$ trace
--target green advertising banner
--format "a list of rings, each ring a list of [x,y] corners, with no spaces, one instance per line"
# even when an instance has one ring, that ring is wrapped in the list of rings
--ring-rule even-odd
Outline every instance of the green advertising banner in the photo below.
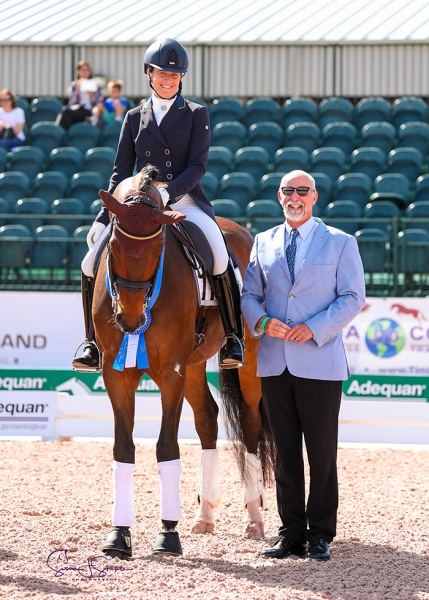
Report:
[[[425,377],[376,375],[352,375],[348,380],[343,383],[343,394],[349,399],[385,400],[402,402],[406,401],[419,402],[429,402],[429,377]]]

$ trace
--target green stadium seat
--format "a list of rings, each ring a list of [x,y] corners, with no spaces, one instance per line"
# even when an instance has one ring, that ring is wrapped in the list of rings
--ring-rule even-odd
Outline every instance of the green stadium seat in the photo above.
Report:
[[[239,218],[243,216],[243,212],[241,207],[235,200],[229,199],[215,199],[211,202],[216,216],[234,220]]]
[[[392,123],[397,130],[403,124],[407,122],[419,121],[423,122],[427,121],[428,106],[422,98],[414,96],[403,96],[405,97],[398,98],[393,102],[392,109]]]
[[[397,133],[397,147],[411,147],[421,152],[421,154],[425,157],[427,163],[427,156],[429,152],[429,124],[421,122],[414,121],[401,124]]]
[[[420,174],[423,162],[423,157],[419,150],[412,148],[407,148],[403,147],[401,148],[397,148],[389,152],[387,159],[387,173],[400,173],[406,176],[411,185],[414,186],[414,183]]]
[[[8,157],[8,153],[4,148],[0,148],[0,173],[6,171],[7,169]]]
[[[67,243],[68,233],[66,229],[59,225],[45,225],[36,229],[34,243],[32,251],[30,264],[31,268],[48,269],[57,269],[65,266],[67,253]]]
[[[324,216],[327,224],[344,231],[352,235],[359,229],[360,223],[360,219],[362,212],[362,208],[356,203],[350,200],[339,200],[329,203],[325,210]]]
[[[286,172],[279,172],[275,171],[263,175],[259,181],[258,188],[258,198],[261,199],[276,200],[278,197],[278,193],[280,185],[282,179]]]
[[[32,233],[39,227],[46,223],[46,215],[48,214],[49,210],[47,202],[41,198],[34,197],[32,198],[23,198],[18,200],[13,208],[16,216],[14,218],[14,223],[26,226]]]
[[[333,199],[333,182],[329,176],[322,172],[311,172],[310,173],[313,177],[315,179],[316,187],[318,194],[317,206],[319,211],[319,214],[323,214],[325,210],[328,205]]]
[[[347,158],[354,149],[356,145],[357,135],[356,127],[350,123],[346,122],[333,122],[327,124],[322,130],[322,139],[321,143],[322,147],[336,147],[343,151]]]
[[[394,219],[398,220],[402,213],[398,206],[394,202],[387,200],[376,200],[378,201],[368,203],[363,210],[363,216],[366,221],[370,221],[371,226],[381,230],[385,232],[388,240],[392,243],[396,233],[394,225]]]
[[[25,97],[20,96],[16,96],[15,99],[17,106],[23,110],[25,114],[26,124],[28,127],[29,123],[30,109],[30,105],[28,101]]]
[[[396,133],[395,127],[391,123],[385,122],[372,122],[365,125],[361,130],[361,138],[360,147],[376,147],[383,151],[386,155],[392,149],[395,143]]]
[[[429,232],[429,199],[427,200],[423,200],[410,204],[405,211],[405,217],[409,220],[406,228],[409,229],[410,228],[414,229],[417,228],[424,229]]]
[[[56,171],[45,171],[37,175],[34,181],[33,188],[33,193],[34,195],[43,199],[50,205],[55,199],[67,196],[68,185],[69,181],[64,174]]]
[[[291,146],[292,147],[285,147],[278,149],[274,155],[273,164],[273,170],[277,172],[283,171],[285,174],[293,170],[307,170],[309,163],[309,153],[305,150],[303,148]]]
[[[72,234],[72,241],[69,240],[68,261],[68,265],[69,269],[75,269],[79,271],[78,275],[80,280],[81,263],[88,251],[88,247],[86,241],[87,235],[90,229],[91,225],[84,225],[77,228]]]
[[[319,118],[319,124],[322,130],[328,123],[342,121],[346,121],[352,123],[354,119],[354,106],[348,99],[340,97],[329,97],[321,101],[318,108]]]
[[[89,149],[97,146],[100,135],[100,130],[95,126],[88,122],[78,122],[69,127],[65,133],[64,144],[66,146],[71,146],[79,149],[84,155]]]
[[[230,149],[223,146],[210,146],[208,158],[207,171],[215,175],[219,179],[227,173],[232,171],[234,159],[234,156]]]
[[[421,201],[429,201],[429,173],[424,174],[418,177],[415,183],[415,187],[413,201],[415,203]]]
[[[227,121],[241,121],[244,114],[244,105],[237,98],[231,97],[221,97],[214,100],[208,107],[209,111],[210,121],[212,129],[220,123]]]
[[[24,173],[18,171],[14,172],[10,172],[0,173],[0,197],[8,202],[9,210],[14,206],[17,200],[28,196],[31,186],[29,177]]]
[[[244,146],[247,136],[247,129],[243,124],[237,121],[224,121],[214,126],[212,130],[211,145],[216,146],[223,146],[229,149],[233,154],[240,148]]]
[[[80,171],[83,159],[81,151],[73,147],[59,147],[52,150],[49,155],[47,165],[47,170],[61,172],[69,179],[71,178],[73,174]]]
[[[6,215],[4,216],[0,216],[0,226],[7,224],[10,219],[10,213],[9,204],[5,199],[1,198],[0,199],[0,215]]]
[[[53,122],[39,122],[31,127],[28,142],[29,145],[40,148],[44,153],[47,158],[49,154],[53,149],[62,145],[64,134],[64,129],[60,126]]]
[[[248,173],[258,180],[265,174],[268,172],[269,155],[265,148],[254,146],[248,146],[250,147],[241,148],[234,154],[234,172],[244,172]]]
[[[272,160],[276,151],[282,146],[283,138],[283,131],[279,124],[274,122],[267,121],[255,123],[249,127],[248,134],[248,146],[255,146],[264,148],[267,152],[270,160]]]
[[[8,169],[10,171],[19,171],[25,173],[32,181],[36,176],[37,174],[43,170],[45,161],[45,156],[43,152],[40,148],[29,146],[22,146],[15,149],[14,152],[10,153],[10,157]]]
[[[250,99],[245,103],[243,121],[244,125],[248,128],[255,123],[271,121],[277,123],[279,122],[280,112],[280,106],[277,101],[270,97],[255,97]]]
[[[211,172],[207,171],[204,175],[201,180],[201,184],[204,190],[206,197],[211,201],[216,198],[217,191],[218,189],[219,181],[218,177]]]
[[[429,233],[424,229],[416,228],[418,229],[408,229],[399,232],[397,236],[398,250],[398,273],[403,274],[403,280],[402,293],[407,293],[415,296],[417,292],[426,296],[428,285],[429,243]]]
[[[51,121],[55,121],[56,117],[60,113],[63,106],[62,102],[57,97],[41,97],[33,99],[30,105],[30,115],[29,120],[31,125],[41,122]]]
[[[24,269],[27,265],[28,259],[32,244],[32,235],[30,229],[23,225],[17,224],[10,224],[0,227],[0,270],[7,269]]]
[[[85,171],[83,172],[75,173],[70,180],[69,191],[69,196],[81,200],[84,204],[85,207],[89,207],[92,202],[97,199],[99,190],[103,188],[104,181],[102,176],[98,173],[93,171]]]
[[[252,229],[259,233],[260,232],[271,228],[284,222],[285,219],[282,207],[278,201],[272,200],[258,199],[251,202],[246,206],[245,213],[248,219],[250,220]]]
[[[339,177],[335,183],[334,194],[335,201],[344,200],[352,201],[362,208],[369,202],[369,198],[372,192],[372,181],[365,173],[345,173]]]
[[[90,148],[84,155],[82,171],[94,171],[99,173],[103,178],[103,188],[108,187],[110,179],[112,175],[116,152],[111,148],[105,147]]]
[[[371,291],[377,289],[377,284],[374,279],[374,275],[382,275],[384,282],[388,276],[390,269],[390,264],[389,245],[386,232],[376,227],[369,227],[356,231],[355,235],[363,265],[367,287],[367,291]]]
[[[310,98],[300,97],[298,98],[291,98],[285,101],[281,109],[282,114],[281,118],[283,130],[285,130],[291,125],[300,122],[312,122],[316,124],[318,116],[318,105]]]
[[[410,187],[410,183],[405,175],[398,173],[386,173],[378,176],[374,181],[373,187],[374,191],[370,197],[370,202],[374,202],[382,200],[388,200],[394,202],[402,210],[406,208],[409,204],[408,199]]]
[[[85,224],[85,220],[82,218],[85,212],[85,207],[83,202],[76,198],[61,198],[54,200],[50,208],[51,214],[60,217],[52,224],[58,224],[65,228],[69,234],[73,233],[77,228]]]
[[[310,156],[310,170],[312,171],[324,173],[329,176],[332,182],[335,182],[345,169],[346,157],[343,151],[338,148],[332,147],[321,147],[313,151]]]
[[[356,104],[355,111],[355,121],[357,129],[360,131],[363,126],[371,122],[390,122],[391,118],[391,105],[385,98],[378,96],[373,97],[367,97],[363,98]]]
[[[350,157],[350,162],[349,169],[351,173],[362,173],[368,176],[372,182],[378,176],[385,171],[386,165],[386,154],[381,149],[374,147],[362,147],[353,151]]]
[[[287,147],[293,146],[294,147],[300,147],[307,151],[309,155],[314,150],[320,146],[321,132],[319,126],[314,123],[308,122],[298,122],[288,126],[284,134],[284,140],[283,145]]]
[[[103,201],[99,198],[93,200],[89,207],[89,211],[88,211],[90,215],[97,215],[103,207],[104,205]]]
[[[123,124],[116,121],[105,126],[101,133],[100,137],[99,142],[102,147],[109,147],[115,150],[116,153],[120,134],[122,126]]]
[[[237,201],[242,209],[252,200],[255,194],[256,187],[256,182],[253,176],[247,173],[229,173],[222,177],[219,183],[217,199],[231,199]]]

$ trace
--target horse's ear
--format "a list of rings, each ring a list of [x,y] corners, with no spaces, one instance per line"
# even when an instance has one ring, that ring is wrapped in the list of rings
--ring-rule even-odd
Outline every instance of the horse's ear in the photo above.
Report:
[[[154,209],[153,217],[155,222],[161,224],[170,225],[181,221],[186,219],[186,215],[177,211],[163,211]]]
[[[114,198],[114,196],[107,191],[103,190],[99,190],[99,195],[108,210],[117,216],[122,217],[126,215],[128,211],[128,207],[120,202]]]

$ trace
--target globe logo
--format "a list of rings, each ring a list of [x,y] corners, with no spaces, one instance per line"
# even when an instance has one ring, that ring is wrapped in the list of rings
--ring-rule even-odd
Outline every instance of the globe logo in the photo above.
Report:
[[[387,318],[382,318],[371,323],[367,329],[366,334],[366,344],[371,353],[381,358],[389,358],[394,356],[401,352],[404,347],[406,339],[405,333],[401,326],[394,320]]]

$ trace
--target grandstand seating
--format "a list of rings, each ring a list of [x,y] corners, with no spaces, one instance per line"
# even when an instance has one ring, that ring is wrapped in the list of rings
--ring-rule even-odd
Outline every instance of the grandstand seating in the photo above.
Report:
[[[69,187],[69,193],[70,197],[76,198],[82,201],[85,207],[89,207],[94,200],[98,198],[98,192],[103,187],[104,181],[103,177],[99,173],[92,171],[76,172],[70,180]],[[64,197],[64,193],[62,195],[56,197]]]
[[[115,122],[106,125],[102,131],[100,135],[99,142],[102,147],[109,147],[115,150],[116,153],[118,144],[120,133],[122,127],[122,123],[119,123],[115,121]]]
[[[69,180],[63,173],[55,171],[44,171],[46,172],[39,173],[34,180],[33,187],[33,192],[34,196],[39,197],[43,199],[50,204],[56,199],[67,196]]]
[[[36,98],[31,102],[29,112],[29,119],[30,125],[45,121],[55,121],[56,117],[60,113],[63,106],[62,102],[57,97],[39,97],[41,98]]]
[[[238,219],[243,216],[243,212],[241,207],[235,200],[229,199],[216,199],[212,201],[213,208],[216,216],[222,217],[234,220]]]
[[[14,152],[10,153],[10,157],[8,169],[10,171],[20,171],[26,174],[30,179],[34,179],[37,174],[43,170],[45,160],[45,156],[43,152],[40,148],[28,146],[23,146],[16,148]]]
[[[340,97],[329,97],[331,98],[326,98],[321,101],[318,108],[319,116],[319,124],[322,129],[329,123],[341,121],[353,122],[354,112],[353,104],[348,99]]]
[[[44,122],[46,121],[37,123],[31,127],[28,140],[29,145],[40,148],[44,153],[46,158],[52,150],[62,145],[65,132],[63,128],[52,122]]]
[[[209,111],[210,121],[212,129],[220,123],[227,121],[241,121],[244,115],[244,106],[237,98],[231,97],[222,97],[213,100],[213,101],[209,106]]]
[[[359,221],[362,211],[361,207],[356,203],[350,200],[339,200],[329,203],[325,210],[324,217],[326,219],[327,223],[350,234],[354,234],[359,228]]]
[[[395,143],[396,131],[395,127],[391,123],[385,122],[370,122],[363,127],[361,131],[361,141],[360,143],[361,147],[376,147],[383,151],[386,155],[392,149]]]
[[[321,132],[320,127],[314,123],[308,122],[298,122],[288,126],[284,134],[283,145],[287,147],[294,146],[298,146],[310,153],[320,146]]]
[[[332,147],[321,147],[313,151],[310,156],[310,170],[313,171],[325,173],[330,178],[332,182],[336,181],[343,172],[345,167],[346,157],[343,151],[338,148]]]
[[[78,278],[80,282],[81,263],[88,250],[86,238],[90,228],[90,225],[84,225],[77,228],[72,234],[72,241],[69,245],[68,256],[68,268],[71,270],[78,270]]]
[[[79,149],[84,155],[89,149],[97,146],[100,135],[100,130],[89,122],[78,122],[80,123],[75,123],[65,132],[64,143],[65,146],[71,146]]]
[[[424,200],[429,201],[429,173],[419,176],[415,182],[415,185],[413,201],[418,202]]]
[[[15,215],[13,220],[15,224],[25,225],[33,233],[39,227],[45,224],[46,218],[48,211],[48,204],[45,200],[35,197],[30,198],[22,198],[17,201],[13,208]]]
[[[405,209],[408,204],[409,204],[408,199],[410,184],[406,176],[399,173],[386,173],[378,176],[374,181],[373,192],[370,197],[370,201],[373,202],[381,200],[388,200],[396,203],[401,210]]]
[[[282,177],[284,176],[285,172],[271,172],[262,176],[262,177],[259,181],[257,195],[258,198],[262,199],[266,199],[273,200],[278,198],[278,193]]]
[[[10,211],[17,200],[28,196],[30,189],[30,178],[24,173],[17,171],[15,172],[8,172],[0,173],[0,198],[2,198],[8,202],[9,209]]]
[[[299,98],[291,98],[285,101],[281,109],[282,114],[281,121],[283,129],[286,130],[289,126],[298,122],[317,122],[318,114],[318,105],[310,98],[301,97]]]
[[[411,147],[421,152],[424,157],[427,157],[429,150],[429,124],[422,122],[413,121],[401,124],[397,132],[397,147]]]
[[[250,146],[237,150],[234,156],[234,172],[245,172],[251,174],[258,181],[262,176],[268,172],[269,154],[265,148],[257,146]]]
[[[322,130],[322,138],[321,145],[323,146],[339,148],[348,157],[355,148],[357,137],[357,132],[356,128],[353,124],[346,122],[333,122],[327,124]]]
[[[351,152],[349,170],[353,173],[362,173],[368,176],[372,182],[378,175],[379,175],[385,171],[386,165],[386,154],[381,149],[374,147],[361,147]]]
[[[48,156],[47,165],[47,171],[57,171],[63,173],[69,180],[74,173],[80,171],[83,158],[82,152],[76,148],[72,147],[59,147],[52,150]]]
[[[355,121],[357,129],[360,131],[363,126],[371,122],[378,122],[382,121],[386,122],[390,122],[391,118],[391,105],[384,97],[365,97],[356,104],[355,111]]]
[[[103,201],[99,198],[93,201],[89,206],[89,211],[88,211],[90,215],[97,215],[103,207],[104,205]]]
[[[283,130],[277,123],[266,121],[268,122],[259,122],[254,124],[249,127],[247,140],[249,146],[256,146],[264,148],[267,152],[271,160],[278,149],[282,146],[283,136]]]
[[[256,182],[253,176],[248,173],[235,172],[224,175],[220,180],[218,190],[218,199],[231,199],[238,202],[242,209],[253,199],[256,187]]]
[[[103,187],[107,187],[112,174],[115,157],[115,152],[112,148],[106,147],[98,147],[94,148],[91,148],[85,153],[82,167],[82,171],[97,171],[103,178]]]
[[[6,225],[9,219],[9,206],[8,202],[4,199],[0,197],[0,215],[6,215],[4,216],[0,216],[0,226]]]
[[[331,178],[323,172],[312,172],[311,170],[311,175],[314,177],[318,194],[317,205],[321,215],[323,215],[325,210],[328,205],[333,199],[333,184]]]
[[[389,280],[391,269],[387,235],[385,231],[375,227],[369,227],[363,228],[355,233],[355,237],[357,241],[366,279],[367,292],[375,293],[380,286],[375,277],[381,277],[381,290],[384,295],[386,284]]]
[[[307,170],[309,163],[309,153],[301,147],[295,146],[285,147],[278,149],[274,155],[273,162],[273,171],[282,171],[286,173],[293,170]]]
[[[406,228],[417,228],[424,229],[429,232],[429,200],[421,200],[423,201],[414,202],[409,205],[405,211],[405,216],[407,220]]]
[[[245,213],[248,219],[251,223],[251,226],[255,233],[267,230],[283,222],[284,222],[284,215],[282,207],[278,201],[274,200],[257,199],[259,200],[252,201],[246,206]]]
[[[277,123],[279,122],[280,114],[280,106],[277,101],[269,97],[255,97],[247,101],[244,106],[243,124],[248,128],[255,123],[271,121]]]
[[[388,240],[392,243],[399,227],[398,219],[401,215],[401,211],[394,202],[387,200],[379,200],[377,201],[368,203],[363,210],[363,216],[366,221],[370,221],[372,227],[379,229],[385,232]]]
[[[427,121],[427,115],[428,107],[426,103],[422,98],[414,96],[406,96],[404,97],[398,98],[393,102],[392,109],[392,123],[397,130],[403,124],[407,122],[418,121]]]
[[[413,295],[422,285],[427,286],[427,276],[429,260],[429,233],[423,229],[415,228],[417,229],[407,229],[398,233],[397,239],[398,247],[398,272],[403,276],[403,280],[401,292]]]
[[[21,269],[26,268],[32,244],[32,235],[30,229],[24,225],[16,224],[10,224],[0,227],[0,270],[7,269]]]
[[[8,153],[4,148],[0,148],[0,172],[2,172],[6,171],[8,160]]]
[[[210,201],[214,200],[217,196],[217,192],[220,178],[217,177],[213,172],[207,171],[201,180],[201,184],[207,197]]]
[[[60,198],[55,200],[50,207],[50,211],[52,215],[59,216],[59,219],[53,224],[58,224],[64,227],[69,234],[72,234],[76,229],[84,224],[83,222],[82,215],[86,212],[84,204],[82,201],[76,198]]]
[[[210,146],[209,151],[207,169],[208,172],[212,173],[219,179],[227,173],[232,171],[233,164],[234,160],[234,155],[230,149],[223,146]]]
[[[356,172],[358,173],[346,173],[340,176],[335,183],[334,194],[335,200],[349,200],[354,202],[362,208],[369,202],[369,198],[372,191],[372,180],[364,173]]]
[[[423,157],[419,150],[412,148],[397,148],[389,152],[387,159],[387,173],[400,173],[406,176],[412,186],[420,174],[423,162]]]
[[[66,229],[59,225],[45,225],[36,229],[34,237],[34,243],[31,255],[31,268],[59,269],[65,266],[67,253],[67,243],[68,233]]]
[[[229,149],[233,154],[240,148],[244,146],[247,138],[247,129],[243,124],[237,121],[225,121],[215,125],[213,129],[212,129],[211,144],[215,146],[223,146]]]

